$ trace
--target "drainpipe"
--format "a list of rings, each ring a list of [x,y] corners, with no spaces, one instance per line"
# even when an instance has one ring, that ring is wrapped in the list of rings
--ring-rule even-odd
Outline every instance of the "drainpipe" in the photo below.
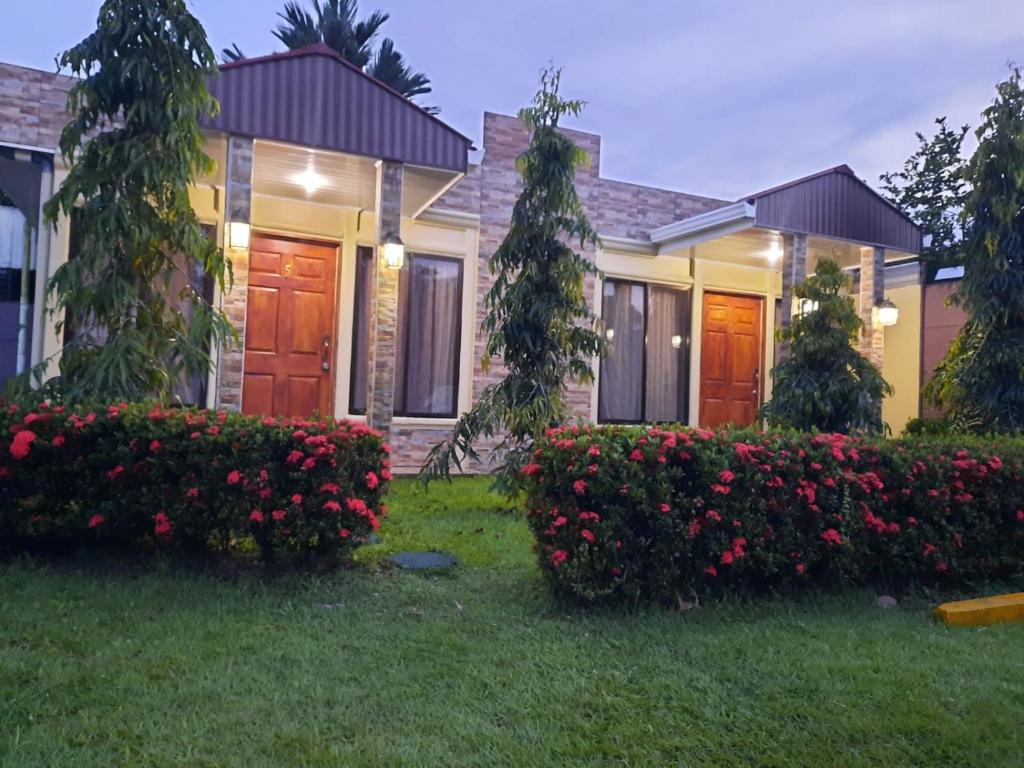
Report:
[[[17,342],[16,374],[22,374],[28,367],[28,338],[29,318],[31,302],[30,289],[30,277],[33,227],[30,219],[26,217],[24,228],[24,239],[23,254],[21,266],[21,282],[19,304],[19,322]]]

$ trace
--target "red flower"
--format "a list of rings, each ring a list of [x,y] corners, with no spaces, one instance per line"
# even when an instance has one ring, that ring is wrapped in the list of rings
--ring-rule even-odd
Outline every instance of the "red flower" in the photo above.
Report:
[[[264,516],[262,512],[258,510],[254,510],[249,517],[250,520],[256,523],[262,523],[264,519]]]
[[[151,453],[156,453],[160,451],[162,447],[162,445],[159,440],[153,439],[149,445],[149,449]]]
[[[286,459],[286,463],[291,464],[296,463],[303,459],[305,455],[302,451],[292,450],[289,454]]]
[[[610,570],[611,575],[616,578],[621,575],[621,569],[617,566],[613,566]]]
[[[795,570],[797,574],[801,574],[801,575],[805,572],[806,568],[803,563],[797,563],[795,566]]]
[[[349,529],[345,528],[341,528],[338,532],[339,537],[344,539],[345,538],[349,538],[350,534]]]
[[[10,452],[12,457],[16,460],[20,460],[26,458],[29,454],[31,449],[30,446],[36,439],[36,434],[30,430],[22,430],[15,435],[10,446]]]
[[[591,543],[595,542],[596,538],[593,532],[587,529],[582,529],[580,533],[582,538]]]
[[[565,516],[560,515],[553,521],[552,525],[557,528],[557,527],[561,527],[567,524],[568,520]]]
[[[295,493],[291,497],[291,502],[296,505],[302,504],[303,500],[303,495]]]
[[[154,534],[157,536],[169,536],[172,530],[172,526],[169,517],[162,511],[156,514],[154,518],[155,522],[154,527]]]
[[[731,490],[729,486],[715,483],[711,485],[711,490],[716,493],[724,495],[729,494]]]
[[[535,463],[531,463],[525,465],[520,472],[524,475],[530,476],[538,474],[542,471],[542,465]]]
[[[192,487],[187,490],[186,493],[187,498],[193,499],[198,498],[200,494],[200,490],[196,487]]]
[[[714,565],[710,565],[702,569],[704,573],[713,578],[717,577],[717,569]]]
[[[118,478],[125,471],[123,465],[118,465],[106,473],[107,478],[110,480],[114,480]]]
[[[1024,510],[1018,510],[1016,513],[1016,518],[1018,522],[1024,522]]]
[[[310,470],[315,466],[316,462],[315,458],[309,456],[303,463],[301,468],[304,470]]]
[[[227,484],[232,485],[238,484],[241,481],[242,477],[241,473],[237,470],[233,470],[228,473],[226,480]]]
[[[730,550],[726,550],[722,552],[720,562],[724,565],[731,565],[734,561],[735,558],[733,552]]]
[[[372,471],[367,472],[365,477],[367,486],[370,490],[377,488],[379,484],[379,480],[377,475]]]
[[[554,567],[558,568],[568,560],[568,553],[563,550],[555,550],[551,555],[551,561]]]
[[[926,543],[923,549],[923,557],[927,558],[935,552],[937,548],[931,543]]]
[[[821,534],[822,540],[829,544],[838,545],[843,544],[843,539],[840,533],[836,530],[832,528],[829,528]]]
[[[588,454],[593,457],[596,457],[600,455],[600,447],[596,445],[589,447]]]
[[[325,502],[322,508],[329,511],[340,512],[341,510],[341,505],[337,501],[332,499]]]
[[[724,469],[719,474],[719,478],[722,483],[729,483],[735,478],[735,474],[729,469]]]
[[[661,503],[659,506],[659,510],[664,514],[669,513],[671,509],[670,505],[666,503]]]
[[[633,461],[639,461],[643,460],[643,453],[638,449],[633,449],[628,458]]]
[[[338,485],[329,482],[321,485],[320,492],[336,494],[338,493],[340,489]]]
[[[102,515],[96,514],[90,518],[88,522],[88,526],[90,529],[95,528],[104,523],[105,519]]]
[[[65,444],[67,438],[62,434],[58,434],[51,440],[53,447],[59,447]]]
[[[586,491],[587,484],[585,480],[579,479],[573,483],[573,487],[574,491],[577,495],[583,495]]]

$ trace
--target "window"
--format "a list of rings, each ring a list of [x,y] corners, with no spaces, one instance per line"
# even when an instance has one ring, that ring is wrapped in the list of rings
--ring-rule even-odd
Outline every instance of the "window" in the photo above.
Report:
[[[598,399],[598,419],[602,422],[685,422],[687,418],[690,332],[690,291],[621,280],[605,280],[602,289],[602,317],[611,350],[601,363]]]
[[[394,414],[398,416],[427,417],[453,417],[457,414],[462,295],[462,260],[411,253],[407,258],[407,266],[399,275],[398,317]],[[374,251],[370,248],[359,248],[357,256],[356,284],[350,412],[366,413],[366,388],[369,364],[370,298],[374,276]]]

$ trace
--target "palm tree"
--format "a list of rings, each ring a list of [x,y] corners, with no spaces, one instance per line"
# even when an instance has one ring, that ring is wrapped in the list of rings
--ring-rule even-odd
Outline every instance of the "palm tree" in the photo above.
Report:
[[[377,9],[365,19],[357,20],[359,0],[312,0],[312,13],[304,8],[300,2],[289,0],[278,14],[282,21],[273,33],[288,49],[292,50],[319,43],[326,44],[347,60],[409,99],[431,92],[430,81],[423,73],[414,71],[406,64],[402,55],[395,48],[392,40],[385,38],[375,53],[373,44],[379,30],[390,15]],[[246,57],[236,44],[222,50],[222,58],[225,62],[236,61]],[[427,109],[436,113],[436,107]]]

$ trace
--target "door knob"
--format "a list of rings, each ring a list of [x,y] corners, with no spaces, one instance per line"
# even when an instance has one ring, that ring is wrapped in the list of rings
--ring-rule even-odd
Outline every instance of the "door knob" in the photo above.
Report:
[[[322,356],[321,369],[326,372],[330,370],[330,364],[329,360],[330,354],[330,348],[331,338],[329,334],[325,334],[322,339],[321,346],[322,344]]]

